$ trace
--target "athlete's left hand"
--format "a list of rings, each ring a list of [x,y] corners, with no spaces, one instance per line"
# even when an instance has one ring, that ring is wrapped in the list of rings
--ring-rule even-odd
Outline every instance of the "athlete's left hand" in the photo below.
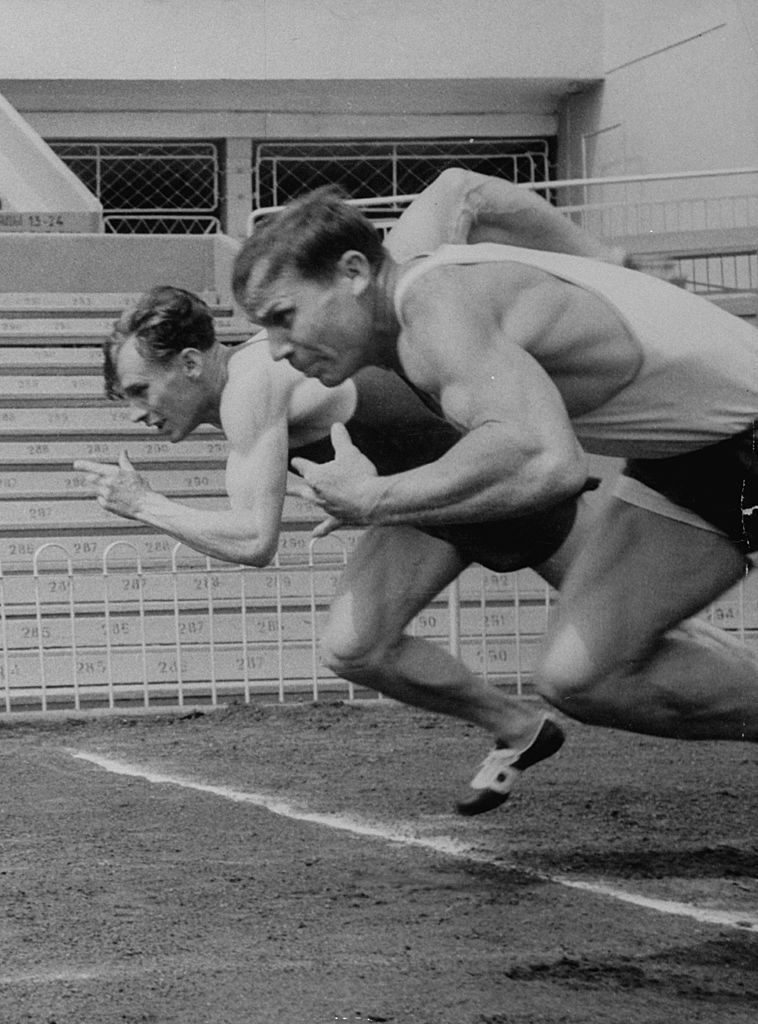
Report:
[[[371,504],[371,483],[377,476],[377,469],[359,450],[352,442],[344,424],[333,424],[330,437],[336,455],[332,462],[321,464],[302,458],[292,459],[292,466],[302,477],[305,483],[297,492],[300,497],[306,498],[320,507],[330,517],[313,529],[313,534],[317,537],[326,535],[341,525],[367,525]]]

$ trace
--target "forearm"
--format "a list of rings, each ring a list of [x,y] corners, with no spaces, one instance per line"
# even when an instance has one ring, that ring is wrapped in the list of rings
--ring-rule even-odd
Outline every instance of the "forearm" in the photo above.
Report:
[[[150,491],[146,494],[133,518],[171,536],[190,547],[208,556],[236,564],[243,564],[260,567],[269,564],[276,552],[276,541],[273,530],[263,531],[255,526],[253,513],[246,510],[233,509],[225,510],[208,510],[198,509],[173,501],[158,493]]]
[[[521,516],[556,503],[580,491],[587,477],[586,457],[579,447],[558,458],[555,453],[500,453],[493,458],[493,449],[483,449],[481,433],[474,444],[465,438],[439,460],[411,471],[366,481],[364,525],[389,525],[401,523],[432,526],[449,523],[483,521]]]

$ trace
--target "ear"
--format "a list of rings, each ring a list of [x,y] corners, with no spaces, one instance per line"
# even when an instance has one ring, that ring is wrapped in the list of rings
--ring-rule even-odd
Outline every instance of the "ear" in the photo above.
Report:
[[[350,281],[352,291],[355,296],[361,295],[368,287],[372,280],[371,267],[367,258],[362,252],[355,250],[350,250],[343,253],[337,265],[338,272]]]
[[[180,352],[179,356],[180,364],[186,376],[192,379],[197,379],[201,374],[203,369],[204,361],[202,352],[194,348],[186,348]]]

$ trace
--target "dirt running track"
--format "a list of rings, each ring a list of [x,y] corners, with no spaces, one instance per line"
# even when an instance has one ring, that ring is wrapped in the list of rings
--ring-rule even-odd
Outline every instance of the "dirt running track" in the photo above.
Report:
[[[455,817],[450,807],[488,743],[475,729],[386,703],[378,707],[335,705],[280,708],[233,708],[212,713],[0,726],[2,789],[2,860],[0,866],[0,1021],[4,1024],[313,1024],[385,1022],[396,1024],[754,1024],[758,1017],[758,751],[751,745],[666,742],[569,724],[569,742],[555,758],[527,773],[508,807],[473,821]],[[619,898],[619,893],[658,902],[646,907]],[[108,759],[106,766],[73,753]]]

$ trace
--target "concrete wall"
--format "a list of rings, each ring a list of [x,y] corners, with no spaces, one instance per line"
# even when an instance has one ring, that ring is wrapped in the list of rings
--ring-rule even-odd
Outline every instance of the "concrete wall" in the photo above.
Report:
[[[387,138],[491,136],[539,136],[556,133],[558,104],[571,82],[597,80],[602,54],[603,0],[395,0],[195,0],[0,0],[0,89],[45,138]]]
[[[45,138],[144,139],[186,139],[253,138],[259,140],[295,138],[321,139],[495,136],[540,136],[557,132],[557,110],[568,83],[559,79],[514,80],[506,78],[472,79],[359,80],[197,81],[129,81],[65,79],[57,81],[0,79],[0,90]]]
[[[570,97],[565,106],[562,129],[562,177],[623,175],[758,165],[758,10],[755,0],[605,0],[606,15],[601,86]]]
[[[231,267],[238,244],[225,236],[129,236],[86,234],[70,235],[0,234],[0,292],[84,293],[112,292],[133,293],[142,292],[159,283],[167,283],[198,292],[215,292],[221,302],[231,304]]]
[[[230,79],[267,81],[294,79],[538,78],[543,77],[590,78],[596,75],[602,40],[602,0],[363,0],[143,0],[0,0],[0,66],[3,77],[27,79]]]
[[[99,224],[101,205],[72,172],[6,100],[0,94],[0,203],[3,211],[58,211],[79,212],[92,215],[93,228]]]

